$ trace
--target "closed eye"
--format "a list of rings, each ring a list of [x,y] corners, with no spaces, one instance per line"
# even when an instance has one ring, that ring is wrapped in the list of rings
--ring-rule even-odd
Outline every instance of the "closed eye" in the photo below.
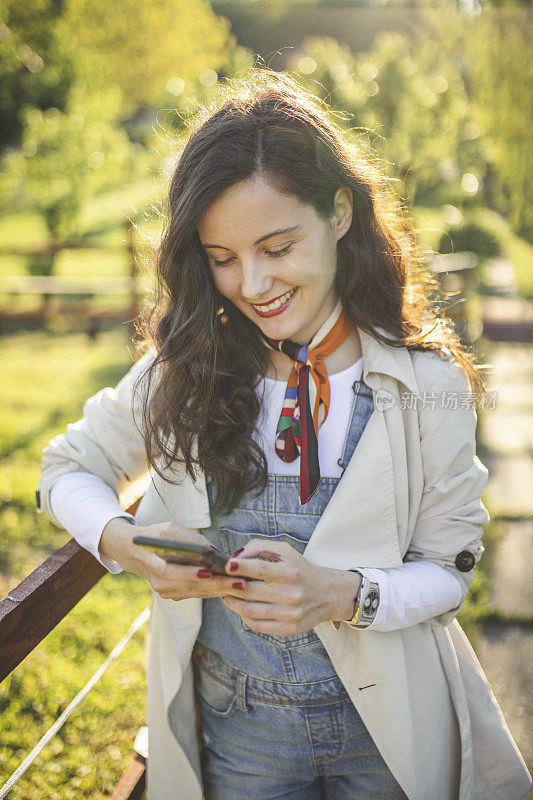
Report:
[[[265,251],[268,256],[272,258],[276,258],[281,257],[289,253],[293,246],[292,242],[284,248],[280,250],[276,251]],[[219,261],[214,258],[213,263],[217,266],[223,266],[227,265],[233,261],[233,257],[224,261]]]

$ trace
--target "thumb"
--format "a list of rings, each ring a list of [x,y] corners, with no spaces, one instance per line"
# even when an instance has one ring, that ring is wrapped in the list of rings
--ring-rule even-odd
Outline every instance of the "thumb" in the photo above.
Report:
[[[243,547],[232,554],[231,558],[262,558],[266,560],[277,562],[282,560],[287,547],[285,543],[272,541],[267,539],[252,539]]]

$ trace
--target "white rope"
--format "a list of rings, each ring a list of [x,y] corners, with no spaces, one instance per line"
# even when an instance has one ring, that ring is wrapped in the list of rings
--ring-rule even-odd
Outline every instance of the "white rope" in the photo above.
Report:
[[[4,798],[59,730],[71,714],[94,686],[109,666],[122,652],[130,639],[145,623],[149,618],[151,608],[147,606],[135,620],[126,634],[117,644],[103,663],[97,670],[82,689],[71,702],[65,710],[51,726],[33,749],[7,781],[0,789],[0,800]]]

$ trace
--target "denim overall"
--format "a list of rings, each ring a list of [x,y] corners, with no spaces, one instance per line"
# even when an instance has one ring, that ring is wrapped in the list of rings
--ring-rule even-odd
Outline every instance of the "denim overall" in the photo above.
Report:
[[[389,770],[356,711],[321,642],[314,630],[290,636],[268,635],[252,631],[237,614],[227,608],[219,597],[203,600],[203,621],[193,653],[196,695],[201,725],[202,773],[206,800],[265,800],[269,798],[290,798],[294,800],[406,798]],[[251,537],[287,542],[302,554],[340,479],[324,476],[312,498],[301,507],[298,497],[298,476],[269,474],[266,490],[257,496],[248,492],[229,515],[214,517],[212,527],[201,532],[228,557],[246,544]],[[373,410],[372,392],[363,380],[353,383],[354,397],[351,418],[339,465],[345,470]],[[207,489],[211,504],[216,496],[216,484],[208,482]]]

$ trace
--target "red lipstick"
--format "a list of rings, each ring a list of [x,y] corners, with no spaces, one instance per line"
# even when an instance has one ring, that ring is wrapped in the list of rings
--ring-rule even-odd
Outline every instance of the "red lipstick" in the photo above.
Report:
[[[282,313],[291,303],[297,293],[297,289],[286,302],[279,307],[275,309],[270,311],[260,312],[257,308],[253,306],[255,313],[259,316],[263,318],[268,318],[273,317]],[[273,302],[279,298],[273,298],[269,304]],[[282,297],[282,295],[278,297]]]

